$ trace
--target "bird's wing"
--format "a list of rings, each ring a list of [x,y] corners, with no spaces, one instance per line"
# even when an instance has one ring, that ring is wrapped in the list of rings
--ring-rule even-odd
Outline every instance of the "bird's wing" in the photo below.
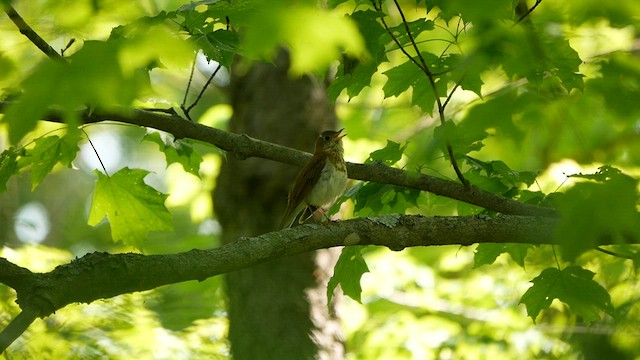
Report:
[[[289,200],[287,210],[284,216],[281,224],[281,228],[291,224],[300,211],[307,207],[304,203],[304,200],[320,177],[320,175],[326,164],[326,156],[321,156],[317,154],[312,157],[312,158],[298,174],[294,182],[294,186],[289,194]]]

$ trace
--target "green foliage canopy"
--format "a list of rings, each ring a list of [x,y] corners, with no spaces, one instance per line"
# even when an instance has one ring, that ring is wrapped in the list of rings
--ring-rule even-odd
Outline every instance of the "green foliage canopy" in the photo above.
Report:
[[[182,98],[195,52],[231,70],[237,57],[269,61],[282,45],[290,51],[292,77],[307,73],[323,74],[333,66],[336,71],[328,90],[349,133],[348,150],[370,163],[378,163],[458,181],[464,179],[473,186],[505,198],[558,209],[560,219],[556,234],[558,249],[524,244],[484,244],[472,250],[433,249],[433,253],[412,249],[399,260],[381,250],[345,248],[326,293],[331,297],[336,286],[365,305],[348,305],[368,313],[371,323],[350,329],[350,341],[365,357],[411,357],[423,351],[465,353],[464,344],[498,344],[498,355],[524,355],[511,343],[500,343],[498,334],[479,318],[450,308],[462,307],[499,308],[508,319],[521,317],[519,302],[536,324],[601,324],[610,327],[616,346],[632,356],[639,356],[622,330],[639,322],[638,289],[633,284],[640,257],[637,170],[640,164],[637,136],[640,111],[640,64],[637,53],[639,3],[629,0],[608,4],[591,1],[529,3],[498,0],[479,2],[447,1],[329,1],[325,9],[310,1],[215,1],[165,2],[162,9],[116,1],[110,9],[79,2],[68,17],[62,16],[62,4],[42,0],[42,9],[14,4],[35,20],[50,10],[52,18],[42,28],[42,34],[57,44],[67,44],[72,36],[78,42],[66,49],[63,63],[33,55],[35,50],[17,45],[20,33],[6,25],[0,49],[0,79],[2,104],[2,154],[0,158],[0,191],[11,189],[19,174],[29,172],[30,190],[55,189],[46,179],[64,173],[58,169],[73,166],[85,137],[83,119],[97,109],[112,111],[126,117],[135,108],[152,107],[191,118]],[[134,169],[124,165],[111,175],[96,170],[91,209],[79,231],[99,238],[101,220],[107,216],[114,245],[108,250],[153,248],[147,234],[174,229],[184,239],[198,230],[186,201],[172,207],[158,184],[151,184],[150,169]],[[343,197],[356,217],[389,213],[437,215],[495,215],[492,210],[392,185],[366,181],[355,185]],[[183,171],[166,174],[194,177],[196,185],[207,191],[218,157],[215,151],[187,139],[169,140],[154,132],[144,135],[145,143],[163,154],[166,164],[179,163]],[[446,329],[448,340],[384,348],[370,340],[390,330],[384,316],[399,314],[392,329],[402,333]],[[476,287],[477,273],[486,271],[494,280],[511,273],[519,283],[516,293],[504,290],[511,278],[491,283],[506,293],[489,303],[455,294]],[[391,287],[367,283],[367,276],[380,276],[387,263],[410,270],[411,274],[396,274]],[[570,357],[579,350],[559,346],[533,348],[527,356]],[[212,116],[202,104],[193,109],[199,122],[208,123]],[[465,285],[456,293],[430,284],[437,281],[451,286],[453,279]],[[49,115],[67,126],[53,128],[38,121]],[[439,309],[428,302],[434,294],[450,302]],[[6,313],[15,313],[9,292],[4,293]],[[593,250],[603,238],[613,239],[614,246]],[[575,341],[558,337],[544,337],[554,345]],[[418,303],[399,300],[397,295],[418,296]],[[387,339],[396,345],[412,339],[400,336]],[[462,329],[460,323],[481,328],[476,333]],[[533,326],[526,323],[510,334]],[[141,149],[139,135],[132,148]],[[23,253],[31,251],[27,245],[19,245]],[[219,103],[227,100],[209,92]],[[561,182],[552,178],[564,172]]]

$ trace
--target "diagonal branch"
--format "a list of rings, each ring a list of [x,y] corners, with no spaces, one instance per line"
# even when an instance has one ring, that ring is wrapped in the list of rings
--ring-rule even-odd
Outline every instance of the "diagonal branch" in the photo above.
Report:
[[[21,311],[0,333],[0,353],[4,351],[14,341],[23,334],[29,326],[37,319],[38,315],[37,309],[26,308]]]
[[[311,158],[311,154],[253,138],[243,134],[235,134],[200,124],[186,121],[174,114],[167,115],[145,110],[130,110],[122,113],[95,110],[91,112],[86,111],[78,113],[78,117],[85,124],[109,121],[114,121],[142,126],[161,130],[171,134],[177,139],[188,138],[209,143],[241,159],[256,157],[272,160],[302,167]],[[527,204],[482,190],[473,186],[466,187],[456,182],[420,173],[388,167],[382,164],[367,164],[347,163],[347,170],[351,179],[384,183],[426,191],[482,207],[503,214],[553,217],[557,216],[556,209]],[[62,114],[52,111],[42,117],[44,121],[63,122]],[[0,101],[0,113],[4,112],[10,103]]]
[[[393,0],[396,7],[401,17],[402,21],[404,27],[410,42],[413,48],[416,53],[416,57],[411,56],[390,29],[383,17],[381,19],[383,26],[391,38],[403,53],[406,56],[419,68],[420,68],[427,78],[434,94],[441,124],[446,122],[444,111],[450,97],[448,97],[443,105],[437,88],[435,75],[430,69],[419,49],[416,41],[411,31],[403,11],[397,0]],[[469,188],[470,184],[461,171],[457,163],[450,141],[447,138],[446,146],[447,154],[457,176],[465,188]],[[371,0],[376,11],[382,12],[382,8],[381,4],[376,4],[375,0]],[[456,88],[454,88],[449,96],[452,95]]]
[[[193,250],[177,254],[159,255],[92,253],[60,266],[47,273],[21,272],[20,282],[27,285],[16,288],[18,304],[23,310],[0,335],[0,353],[22,333],[36,317],[45,317],[71,303],[87,303],[123,294],[152,289],[164,285],[193,280],[201,281],[210,277],[252,266],[270,260],[335,246],[370,245],[384,246],[396,251],[415,246],[462,245],[491,242],[517,242],[539,244],[551,243],[556,219],[515,216],[433,217],[394,215],[386,215],[375,218],[362,218],[331,223],[303,225],[250,238],[242,238],[218,248],[207,250]],[[19,267],[4,259],[0,259],[0,274]]]
[[[5,12],[18,29],[24,35],[46,55],[53,60],[65,62],[64,58],[29,26],[24,20],[8,2],[4,7]]]
[[[516,21],[516,25],[517,24],[521,22],[531,14],[538,6],[543,1],[541,0],[536,0],[535,4],[530,8],[520,15],[519,19]],[[526,2],[522,1],[518,3],[518,7],[522,6],[526,7]]]

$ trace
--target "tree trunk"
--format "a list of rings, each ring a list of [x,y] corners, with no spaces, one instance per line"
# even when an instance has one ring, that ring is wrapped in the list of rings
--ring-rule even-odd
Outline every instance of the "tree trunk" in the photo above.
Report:
[[[230,327],[229,338],[234,359],[339,359],[344,357],[341,327],[334,311],[335,303],[328,309],[326,302],[326,283],[337,258],[336,250],[324,250],[270,262],[244,270],[228,274],[226,278]],[[231,87],[231,101],[234,111],[230,126],[231,131],[312,152],[316,137],[323,130],[335,128],[336,118],[322,82],[307,76],[293,80],[287,75],[288,57],[282,52],[275,65],[256,63],[240,76],[234,76]],[[223,228],[223,243],[233,241],[243,236],[252,236],[276,230],[286,207],[287,193],[299,168],[260,159],[239,160],[229,157],[223,163],[214,193],[215,212]]]

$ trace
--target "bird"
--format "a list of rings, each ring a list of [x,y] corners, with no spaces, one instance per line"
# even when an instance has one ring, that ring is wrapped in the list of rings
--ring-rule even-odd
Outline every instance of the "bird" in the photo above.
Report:
[[[298,174],[288,196],[288,206],[280,224],[280,229],[290,228],[298,217],[300,223],[307,219],[302,216],[308,208],[312,215],[317,209],[324,215],[322,207],[333,203],[338,196],[342,194],[347,184],[347,175],[342,139],[347,134],[342,134],[343,129],[336,131],[327,130],[321,133],[316,141],[314,155]]]

